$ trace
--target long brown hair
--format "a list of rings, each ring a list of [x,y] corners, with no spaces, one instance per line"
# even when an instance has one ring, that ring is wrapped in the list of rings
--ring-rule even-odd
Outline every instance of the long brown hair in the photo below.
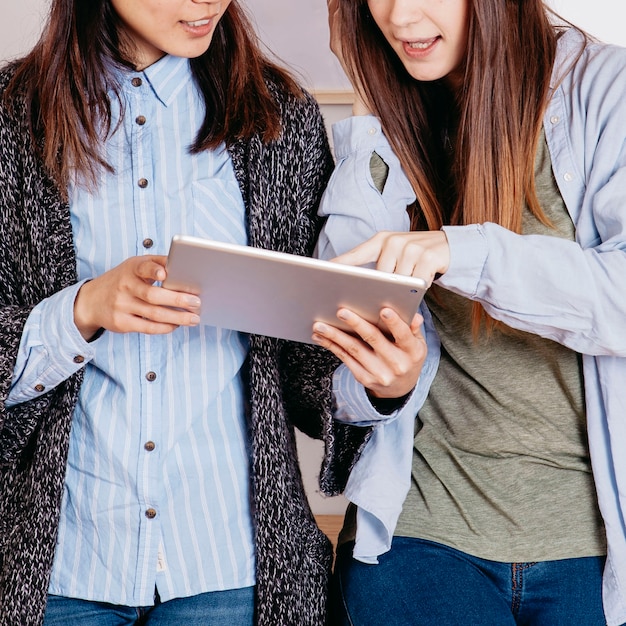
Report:
[[[520,233],[524,201],[539,220],[549,223],[538,204],[534,180],[534,162],[544,113],[550,93],[550,82],[556,51],[558,30],[542,0],[468,0],[468,36],[467,53],[460,69],[463,79],[457,92],[452,93],[443,81],[419,82],[411,77],[374,22],[366,0],[342,0],[342,51],[351,77],[363,86],[365,96],[377,116],[416,193],[417,201],[411,215],[413,228],[438,229],[444,224],[464,224],[493,222]],[[447,149],[441,133],[446,133],[451,147]],[[474,317],[482,317],[481,309],[476,309]]]
[[[133,68],[132,61],[125,52],[130,50],[130,43],[124,40],[120,21],[109,0],[53,0],[41,38],[28,55],[17,62],[14,75],[4,95],[6,104],[24,103],[30,124],[32,138],[51,176],[64,195],[70,182],[83,181],[90,187],[95,185],[101,168],[113,170],[102,155],[103,142],[112,129],[110,90],[120,100],[119,88],[114,79],[116,67]],[[203,122],[190,149],[197,152],[257,134],[266,142],[278,137],[280,130],[280,112],[265,80],[270,79],[298,98],[303,94],[290,75],[262,53],[251,23],[237,0],[232,0],[217,26],[210,47],[202,56],[190,60],[191,71],[204,99],[206,110]]]

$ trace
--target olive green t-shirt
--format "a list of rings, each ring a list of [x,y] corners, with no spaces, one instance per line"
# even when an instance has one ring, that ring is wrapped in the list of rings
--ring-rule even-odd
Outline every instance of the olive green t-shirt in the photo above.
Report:
[[[586,432],[583,385],[580,355],[561,345],[541,337],[501,326],[475,340],[470,324],[471,301],[434,285],[427,299],[442,346],[441,362],[426,402],[417,417],[411,485],[395,534],[440,542],[479,557],[504,562],[540,561],[605,554],[605,540],[591,473]],[[539,202],[554,228],[543,225],[526,209],[523,223],[523,234],[541,234],[574,239],[574,228],[554,180],[547,146],[542,136],[536,161],[536,180]]]

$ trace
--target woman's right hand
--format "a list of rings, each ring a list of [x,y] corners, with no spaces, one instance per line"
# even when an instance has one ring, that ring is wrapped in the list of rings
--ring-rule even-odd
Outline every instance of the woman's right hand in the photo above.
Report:
[[[335,262],[356,266],[360,266],[376,262],[376,269],[387,272],[422,278],[429,287],[437,276],[445,274],[450,264],[450,247],[444,230],[436,231],[422,231],[396,232],[380,231],[369,239],[345,253],[332,259]]]
[[[355,97],[353,104],[353,115],[366,115],[371,114],[371,108],[368,104],[363,92],[361,84],[357,80],[355,71],[350,71],[347,65],[343,52],[342,24],[341,13],[340,0],[327,0],[328,12],[328,20],[330,35],[330,48],[339,61],[344,71],[352,83]]]
[[[77,328],[85,339],[89,340],[101,329],[120,333],[137,332],[148,334],[166,334],[181,326],[196,326],[199,322],[200,299],[197,295],[173,291],[153,284],[158,281],[163,281],[166,276],[166,256],[147,255],[132,257],[98,277],[84,283],[79,291],[74,304],[74,317]]]

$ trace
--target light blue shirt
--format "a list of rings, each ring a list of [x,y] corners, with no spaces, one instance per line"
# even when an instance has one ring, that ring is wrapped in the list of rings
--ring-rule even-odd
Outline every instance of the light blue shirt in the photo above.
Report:
[[[604,607],[608,626],[626,623],[626,173],[626,49],[598,44],[588,45],[578,59],[582,38],[573,29],[560,38],[553,79],[553,94],[543,122],[555,178],[576,229],[576,242],[553,237],[517,235],[495,224],[444,227],[450,246],[450,267],[438,283],[454,292],[482,303],[490,315],[514,328],[552,339],[583,355],[585,395],[591,457],[599,502],[606,528],[608,551],[603,583]],[[404,208],[415,199],[373,116],[340,121],[333,130],[338,163],[320,212],[330,216],[318,245],[321,256],[330,256],[349,248],[379,229],[407,230]],[[413,433],[409,428],[431,379],[425,368],[436,366],[438,351],[431,352],[417,387],[408,403],[395,416],[377,418],[370,405],[352,400],[358,394],[356,381],[339,369],[334,380],[341,408],[336,417],[355,423],[376,423],[375,434],[349,478],[347,497],[370,513],[369,527],[358,518],[356,556],[373,562],[389,546],[381,540],[392,534],[409,480]],[[382,195],[377,192],[369,173],[369,156],[374,149],[392,168]],[[403,482],[392,490],[381,475]]]
[[[400,409],[389,415],[382,415],[374,409],[364,389],[354,378],[345,364],[338,367],[333,378],[333,392],[336,406],[335,419],[361,426],[375,426],[371,437],[349,477],[344,493],[346,498],[357,505],[357,532],[353,556],[366,563],[377,563],[377,556],[389,550],[394,530],[410,485],[412,454],[407,442],[412,445],[415,417],[424,401],[437,369],[439,353],[439,341],[428,309],[423,304],[419,311],[424,317],[423,333],[428,347],[428,357],[422,369],[419,384]],[[330,259],[349,250],[380,231],[408,231],[409,219],[406,208],[416,197],[384,135],[377,119],[371,116],[348,118],[333,125],[333,143],[337,164],[321,202],[319,213],[328,218],[318,240],[315,256]],[[370,157],[374,151],[388,164],[389,173],[381,195],[371,177]]]
[[[82,282],[49,298],[33,309],[24,332],[10,399],[13,403],[25,401],[61,382],[82,366],[86,373],[73,420],[67,474],[50,593],[132,606],[152,605],[156,585],[162,600],[255,584],[255,564],[249,488],[249,454],[242,369],[249,349],[247,335],[210,327],[180,328],[167,335],[121,334],[106,332],[93,343],[85,343],[73,323],[73,301]],[[203,119],[204,105],[193,82],[187,60],[167,56],[144,71],[121,74],[125,113],[123,122],[106,144],[106,155],[117,174],[103,173],[97,192],[91,193],[77,186],[71,190],[70,208],[80,281],[100,275],[132,255],[167,254],[172,235],[181,233],[247,244],[244,205],[230,157],[224,148],[191,156],[188,149]],[[113,102],[113,128],[119,119],[119,107]]]

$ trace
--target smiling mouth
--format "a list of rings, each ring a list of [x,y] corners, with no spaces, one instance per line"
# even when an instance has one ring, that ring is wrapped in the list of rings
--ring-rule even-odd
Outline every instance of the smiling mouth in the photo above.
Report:
[[[202,19],[204,20],[190,21],[183,21],[182,23],[191,27],[200,27],[208,25],[210,23],[210,19]]]
[[[424,50],[432,46],[434,42],[439,38],[434,36],[433,38],[426,40],[410,42],[407,42],[407,46],[412,49],[420,50]]]

